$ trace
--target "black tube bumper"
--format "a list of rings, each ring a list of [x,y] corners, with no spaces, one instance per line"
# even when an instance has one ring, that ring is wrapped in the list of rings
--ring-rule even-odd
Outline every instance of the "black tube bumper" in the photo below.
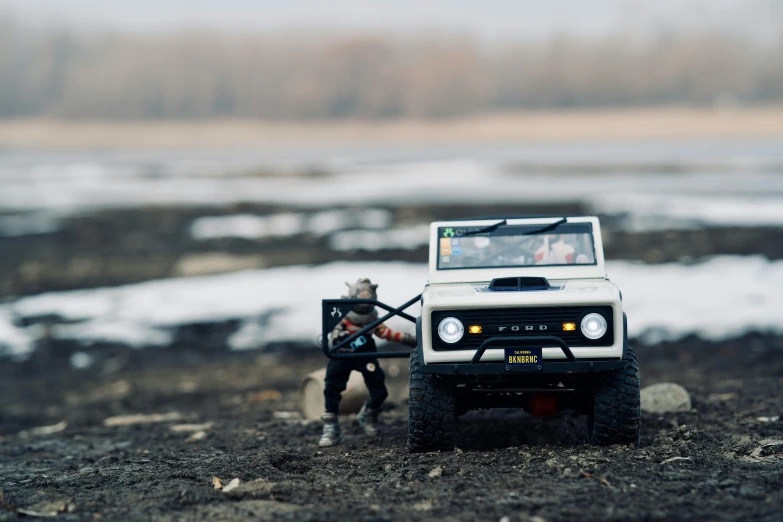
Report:
[[[517,336],[493,337],[484,341],[474,355],[470,363],[438,363],[422,364],[421,372],[445,375],[504,375],[581,374],[620,370],[625,367],[625,361],[621,359],[605,360],[577,360],[570,349],[563,340],[555,336],[546,335],[525,337]],[[558,346],[566,357],[565,361],[556,360],[542,361],[538,366],[532,366],[524,371],[516,370],[509,370],[504,363],[481,363],[481,359],[488,348],[498,344],[506,346],[512,345],[521,346]],[[417,323],[417,333],[421,334],[421,324],[420,319]],[[416,348],[421,351],[421,341]],[[422,360],[424,355],[420,353]]]
[[[508,371],[504,363],[434,363],[421,365],[420,369],[424,373],[447,375],[515,375],[521,377],[526,375],[557,374],[569,374],[592,373],[621,370],[625,365],[625,361],[619,359],[615,360],[585,361],[545,361],[540,365],[542,369],[528,372]]]

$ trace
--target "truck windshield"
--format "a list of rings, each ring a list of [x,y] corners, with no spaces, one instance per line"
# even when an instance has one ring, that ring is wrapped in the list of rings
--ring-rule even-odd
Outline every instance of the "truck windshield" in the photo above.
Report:
[[[538,233],[542,228],[542,224],[520,225],[505,225],[485,233],[471,235],[477,227],[439,227],[438,232],[438,261],[437,265],[439,270],[457,269],[478,269],[483,268],[576,265],[596,265],[592,225],[588,223],[564,223],[554,230]]]

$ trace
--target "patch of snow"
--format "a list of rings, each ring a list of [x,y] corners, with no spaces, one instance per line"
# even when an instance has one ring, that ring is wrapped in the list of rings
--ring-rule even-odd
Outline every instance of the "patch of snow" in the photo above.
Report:
[[[33,351],[36,337],[36,330],[32,328],[24,328],[17,326],[14,322],[11,308],[7,305],[0,305],[0,355],[8,356],[13,359],[23,358]]]
[[[783,261],[770,261],[761,256],[718,256],[706,262],[692,265],[671,264],[653,265],[616,261],[607,263],[608,276],[623,290],[624,308],[628,316],[629,335],[636,338],[650,331],[658,342],[666,339],[673,340],[692,334],[708,339],[718,340],[754,331],[783,332],[783,323],[780,319],[780,311],[783,307],[783,297],[779,291],[783,286]]]
[[[594,199],[592,204],[595,210],[606,213],[628,213],[630,218],[625,226],[626,230],[635,232],[653,230],[676,229],[691,229],[697,227],[722,226],[754,227],[783,225],[783,197],[756,197],[738,196],[734,197],[716,196],[698,196],[663,194],[641,194],[631,195],[625,194],[621,196],[611,195],[598,197]]]
[[[0,216],[0,237],[15,237],[36,234],[44,234],[56,232],[60,229],[59,219],[52,214],[44,212]]]
[[[247,320],[242,323],[239,329],[229,336],[227,343],[232,350],[246,350],[259,348],[265,337],[265,327],[257,321],[251,320]]]
[[[325,236],[341,230],[354,228],[367,229],[383,229],[389,227],[392,222],[392,212],[382,209],[344,209],[318,212],[311,216],[308,223],[308,231],[315,236]]]
[[[230,238],[257,239],[269,237],[287,237],[301,233],[304,227],[304,215],[291,213],[284,213],[267,216],[260,216],[245,214],[228,216],[202,217],[194,220],[190,228],[191,237],[198,240],[207,240],[221,238]]]
[[[317,212],[312,214],[298,213],[285,213],[263,216],[248,214],[203,217],[195,219],[191,224],[190,233],[193,238],[201,241],[222,238],[260,239],[271,237],[286,237],[306,233],[316,236],[325,236],[340,230],[355,228],[370,229],[382,229],[391,225],[392,217],[389,211],[378,209],[346,209]]]
[[[51,332],[52,337],[60,339],[69,339],[86,343],[97,341],[122,344],[137,348],[156,346],[166,346],[172,342],[172,333],[159,325],[150,325],[142,322],[122,318],[116,319],[98,316],[87,320],[83,323],[57,325],[52,327]]]
[[[427,279],[427,267],[423,264],[389,263],[344,263],[316,266],[294,266],[210,276],[163,280],[112,288],[52,293],[22,298],[13,303],[0,306],[0,343],[7,353],[22,355],[32,350],[36,335],[33,329],[16,326],[10,318],[58,314],[72,323],[51,328],[52,337],[88,341],[122,342],[134,346],[160,346],[170,342],[173,328],[183,324],[238,319],[243,324],[228,341],[233,349],[255,348],[273,342],[290,341],[310,343],[316,349],[316,338],[320,332],[320,302],[322,298],[338,297],[344,293],[344,282],[367,276],[379,284],[379,299],[392,305],[401,304],[421,291]],[[629,318],[629,335],[636,338],[645,335],[661,340],[674,339],[693,334],[709,339],[722,339],[753,331],[783,332],[779,311],[783,308],[783,261],[769,261],[761,257],[721,256],[700,264],[689,265],[673,264],[654,265],[617,261],[606,263],[609,276],[623,291],[625,308]],[[412,332],[414,326],[399,317],[388,321],[392,328]],[[420,312],[420,305],[416,304],[408,310],[413,316]]]

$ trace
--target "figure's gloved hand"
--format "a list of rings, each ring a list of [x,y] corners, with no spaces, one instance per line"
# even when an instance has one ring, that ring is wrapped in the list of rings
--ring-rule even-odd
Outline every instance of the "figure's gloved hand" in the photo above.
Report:
[[[343,339],[351,335],[347,330],[334,330],[330,337],[330,342],[329,346],[333,347],[337,344]],[[343,353],[346,351],[350,352],[350,347],[346,346],[336,349],[337,353]]]
[[[403,333],[402,338],[400,342],[401,344],[413,347],[417,346],[417,341],[415,336],[411,334],[407,333]]]

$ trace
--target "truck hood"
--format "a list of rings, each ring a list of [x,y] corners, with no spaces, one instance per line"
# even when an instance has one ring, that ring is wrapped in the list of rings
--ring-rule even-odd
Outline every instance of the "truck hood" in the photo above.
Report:
[[[596,305],[617,303],[621,300],[620,291],[616,285],[607,279],[581,279],[577,280],[550,280],[551,289],[547,290],[503,291],[489,291],[489,283],[463,283],[433,284],[427,287],[423,295],[424,305],[428,310],[447,309],[465,309],[492,306],[506,307],[531,306]]]

